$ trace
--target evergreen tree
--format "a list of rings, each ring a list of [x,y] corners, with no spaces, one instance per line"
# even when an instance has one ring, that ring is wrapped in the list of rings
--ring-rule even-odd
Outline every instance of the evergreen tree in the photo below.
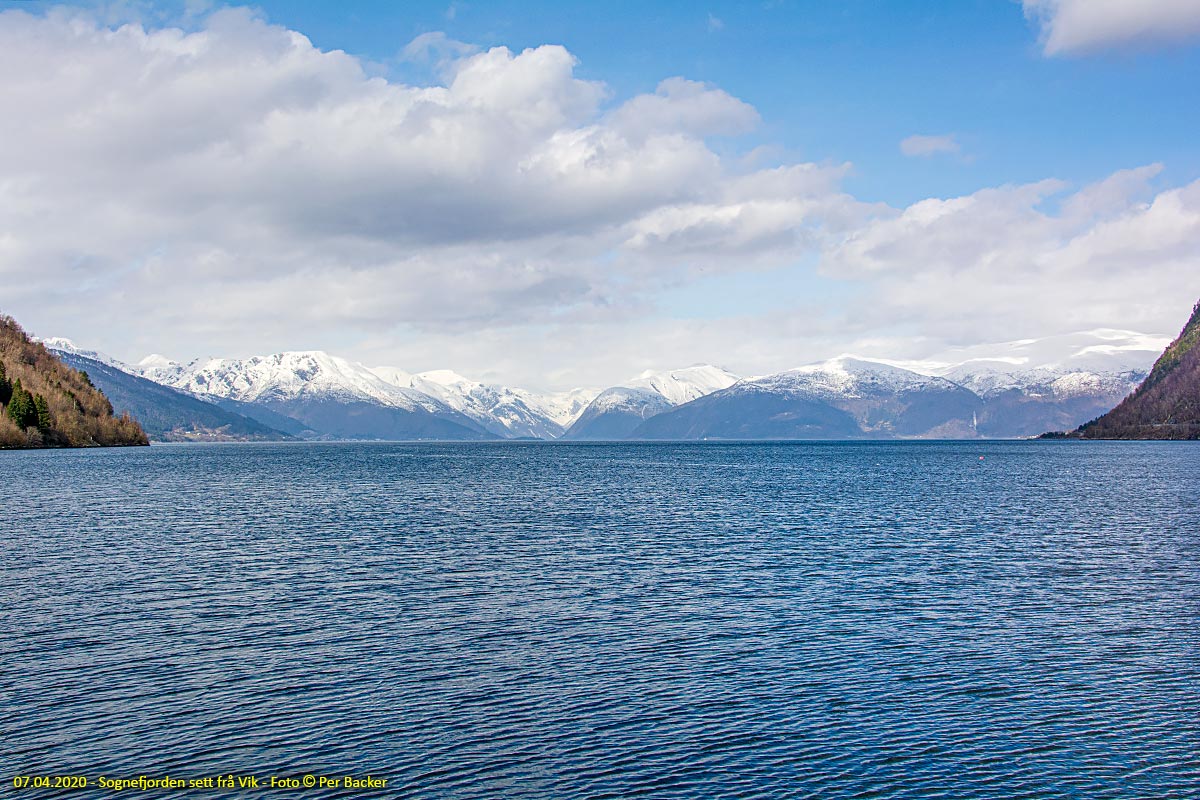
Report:
[[[47,400],[41,394],[37,394],[34,398],[34,405],[37,417],[36,426],[40,432],[45,433],[52,429],[52,421]]]
[[[13,392],[13,388],[12,383],[8,380],[3,362],[0,362],[0,405],[7,405],[11,399]]]
[[[7,415],[21,429],[36,426],[38,420],[38,416],[33,397],[23,389],[19,379],[13,383],[12,396],[7,408]]]

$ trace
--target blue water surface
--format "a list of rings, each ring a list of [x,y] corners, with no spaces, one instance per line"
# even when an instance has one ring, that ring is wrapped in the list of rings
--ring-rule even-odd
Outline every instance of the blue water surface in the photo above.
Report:
[[[87,774],[94,783],[73,796],[117,796],[95,785],[96,777],[351,774],[388,778],[376,795],[427,798],[622,797],[1200,798],[1200,445],[1190,443],[1002,442],[777,444],[286,444],[176,445],[137,449],[0,453],[3,571],[0,580],[0,780],[28,774]],[[213,789],[188,796],[238,796]]]

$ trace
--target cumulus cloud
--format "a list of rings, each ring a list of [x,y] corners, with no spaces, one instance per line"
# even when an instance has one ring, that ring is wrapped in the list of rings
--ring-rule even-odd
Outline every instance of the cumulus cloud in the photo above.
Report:
[[[609,123],[625,136],[640,140],[655,134],[678,132],[700,137],[712,135],[734,135],[752,130],[759,122],[759,115],[753,107],[719,89],[697,82],[677,77],[661,81],[654,94],[639,95],[627,101],[610,116]]]
[[[900,209],[860,201],[844,190],[849,163],[749,165],[732,142],[711,139],[750,132],[760,122],[755,108],[712,85],[668,77],[650,94],[615,99],[606,85],[577,77],[575,57],[562,46],[482,50],[435,35],[416,39],[408,55],[436,63],[438,80],[421,86],[373,76],[355,56],[316,48],[306,37],[238,9],[211,14],[195,31],[110,25],[78,12],[0,13],[0,270],[4,307],[40,335],[64,335],[130,360],[155,350],[179,357],[321,348],[369,361],[422,369],[440,367],[531,385],[619,380],[634,371],[705,360],[753,373],[890,340],[894,357],[911,357],[970,339],[1047,335],[1068,327],[1125,326],[1159,334],[1200,291],[1191,257],[1199,246],[1197,185],[1158,190],[1155,166],[1124,172],[1077,191],[1053,180],[925,201]],[[729,304],[702,319],[679,320],[663,310],[680,287],[719,293],[719,280],[750,273],[790,276],[752,311]]]
[[[6,146],[0,154],[0,272],[26,275],[29,291],[53,294],[64,315],[97,315],[96,305],[135,311],[144,324],[178,329],[209,324],[227,331],[260,318],[381,326],[401,321],[416,327],[515,323],[579,306],[613,307],[637,298],[621,297],[619,286],[643,286],[668,265],[613,257],[650,217],[678,204],[722,203],[743,173],[706,146],[704,137],[748,131],[759,121],[754,108],[716,88],[677,78],[611,109],[606,86],[575,77],[576,60],[564,47],[549,45],[514,53],[503,46],[480,52],[440,35],[419,36],[407,53],[446,61],[444,84],[417,87],[370,76],[357,59],[339,51],[321,51],[299,33],[271,25],[242,9],[213,14],[196,33],[128,25],[112,29],[79,12],[53,11],[43,18],[14,11],[0,15],[0,92]]]
[[[434,31],[418,35],[402,49],[401,55],[406,61],[431,64],[443,70],[455,64],[458,60],[478,52],[480,48],[474,45],[449,38],[444,32]]]
[[[1200,0],[1023,0],[1025,15],[1039,25],[1044,53],[1049,56],[1091,52],[1113,47],[1144,46],[1182,41],[1200,36]]]
[[[1165,320],[1182,320],[1200,292],[1200,272],[1196,268],[1196,253],[1200,251],[1200,182],[1155,193],[1150,183],[1162,167],[1153,165],[1118,173],[1075,191],[1055,180],[987,189],[962,197],[924,200],[876,219],[846,235],[826,250],[821,269],[828,275],[866,283],[871,299],[855,312],[881,328],[904,326],[943,342],[1003,341],[1018,330],[1040,336],[1109,327],[1116,319],[1131,329],[1161,334]]]
[[[960,146],[954,134],[947,134],[943,135],[912,135],[901,141],[899,147],[902,154],[911,157],[928,157],[940,154],[956,154],[960,152]]]

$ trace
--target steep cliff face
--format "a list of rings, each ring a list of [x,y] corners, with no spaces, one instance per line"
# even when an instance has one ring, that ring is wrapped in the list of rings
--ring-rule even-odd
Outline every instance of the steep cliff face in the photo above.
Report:
[[[137,422],[127,416],[116,416],[108,399],[92,385],[86,374],[68,367],[40,343],[33,342],[12,318],[0,316],[0,448],[117,446],[149,444],[146,435]]]
[[[1168,346],[1138,389],[1110,412],[1080,427],[1076,433],[1082,438],[1095,439],[1200,439],[1200,303],[1197,303],[1189,320],[1177,339]]]

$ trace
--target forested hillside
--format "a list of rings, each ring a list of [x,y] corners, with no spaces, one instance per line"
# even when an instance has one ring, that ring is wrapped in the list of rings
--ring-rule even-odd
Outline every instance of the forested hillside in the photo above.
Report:
[[[1090,439],[1200,439],[1200,303],[1196,304],[1190,319],[1179,336],[1160,356],[1149,375],[1137,390],[1113,410],[1080,428],[1076,435]]]
[[[148,443],[146,435],[136,421],[127,416],[115,416],[107,398],[92,385],[86,374],[67,367],[40,343],[33,342],[12,318],[0,315],[0,448],[70,447],[144,445]]]

